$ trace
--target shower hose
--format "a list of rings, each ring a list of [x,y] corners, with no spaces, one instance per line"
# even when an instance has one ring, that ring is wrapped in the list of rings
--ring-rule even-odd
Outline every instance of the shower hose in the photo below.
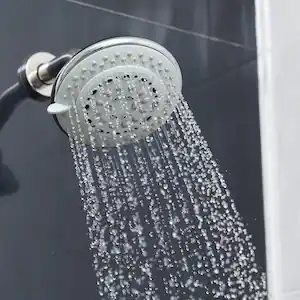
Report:
[[[37,93],[26,74],[25,67],[26,69],[26,63],[19,68],[18,73],[18,82],[13,85],[3,92],[0,96],[0,132],[10,118],[13,113],[20,103],[27,98],[29,98],[40,101],[43,97],[38,93]],[[65,65],[72,58],[74,51],[70,52],[55,58],[49,62],[43,65],[39,66],[36,72],[41,84],[45,84],[41,78],[42,78],[48,81],[54,79]],[[39,74],[39,69],[41,71]]]
[[[15,83],[14,85],[10,87],[1,94],[0,99],[0,132],[4,126],[17,107],[28,95],[27,90],[19,83]]]

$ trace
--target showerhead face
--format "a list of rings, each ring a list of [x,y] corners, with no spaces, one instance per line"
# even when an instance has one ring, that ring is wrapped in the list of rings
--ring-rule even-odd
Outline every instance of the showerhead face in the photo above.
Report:
[[[57,78],[53,93],[52,103],[48,108],[48,112],[56,115],[57,120],[62,129],[70,135],[80,134],[86,144],[91,144],[91,136],[98,147],[111,147],[121,144],[125,144],[142,139],[151,134],[167,120],[175,108],[180,97],[182,85],[182,78],[180,69],[174,57],[164,48],[158,44],[148,40],[137,38],[115,38],[100,42],[89,47],[76,54],[73,58],[62,70]]]

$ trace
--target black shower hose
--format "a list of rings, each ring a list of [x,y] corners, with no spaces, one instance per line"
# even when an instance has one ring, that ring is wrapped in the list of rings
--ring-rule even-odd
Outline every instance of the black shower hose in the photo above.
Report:
[[[6,90],[0,95],[0,132],[15,110],[18,106],[28,95],[28,93],[26,89],[19,83],[16,83],[10,87]]]
[[[0,132],[7,122],[19,104],[23,102],[27,98],[31,98],[36,100],[42,97],[37,93],[34,90],[29,83],[27,78],[25,69],[27,65],[24,65],[19,68],[18,73],[18,82],[13,85],[3,92],[0,96]],[[68,53],[62,55],[53,59],[52,61],[47,64],[47,72],[50,79],[55,78],[64,66],[71,59],[75,52],[75,50],[73,50]]]

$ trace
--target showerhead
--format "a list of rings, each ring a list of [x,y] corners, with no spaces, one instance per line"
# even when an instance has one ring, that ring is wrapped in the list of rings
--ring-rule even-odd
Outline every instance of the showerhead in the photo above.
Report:
[[[174,57],[162,46],[154,42],[140,38],[124,37],[102,41],[86,48],[77,53],[63,68],[56,79],[52,92],[52,103],[48,108],[48,112],[53,115],[61,128],[70,135],[75,134],[73,120],[80,126],[82,135],[86,144],[90,144],[90,135],[94,135],[96,145],[100,147],[111,147],[120,144],[126,144],[143,138],[151,134],[167,120],[177,105],[182,86],[182,78],[180,69]]]

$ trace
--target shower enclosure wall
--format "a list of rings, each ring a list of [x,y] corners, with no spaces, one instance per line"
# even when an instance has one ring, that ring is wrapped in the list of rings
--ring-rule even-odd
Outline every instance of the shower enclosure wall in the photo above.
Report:
[[[264,203],[267,250],[267,263],[270,299],[279,300],[295,300],[300,298],[300,277],[299,266],[300,238],[299,231],[300,225],[299,178],[300,162],[299,158],[300,144],[298,133],[300,129],[300,106],[299,101],[300,91],[299,87],[300,67],[299,59],[300,43],[300,28],[299,15],[300,3],[296,1],[258,1],[256,3],[257,36],[259,76],[261,131],[263,165]]]

